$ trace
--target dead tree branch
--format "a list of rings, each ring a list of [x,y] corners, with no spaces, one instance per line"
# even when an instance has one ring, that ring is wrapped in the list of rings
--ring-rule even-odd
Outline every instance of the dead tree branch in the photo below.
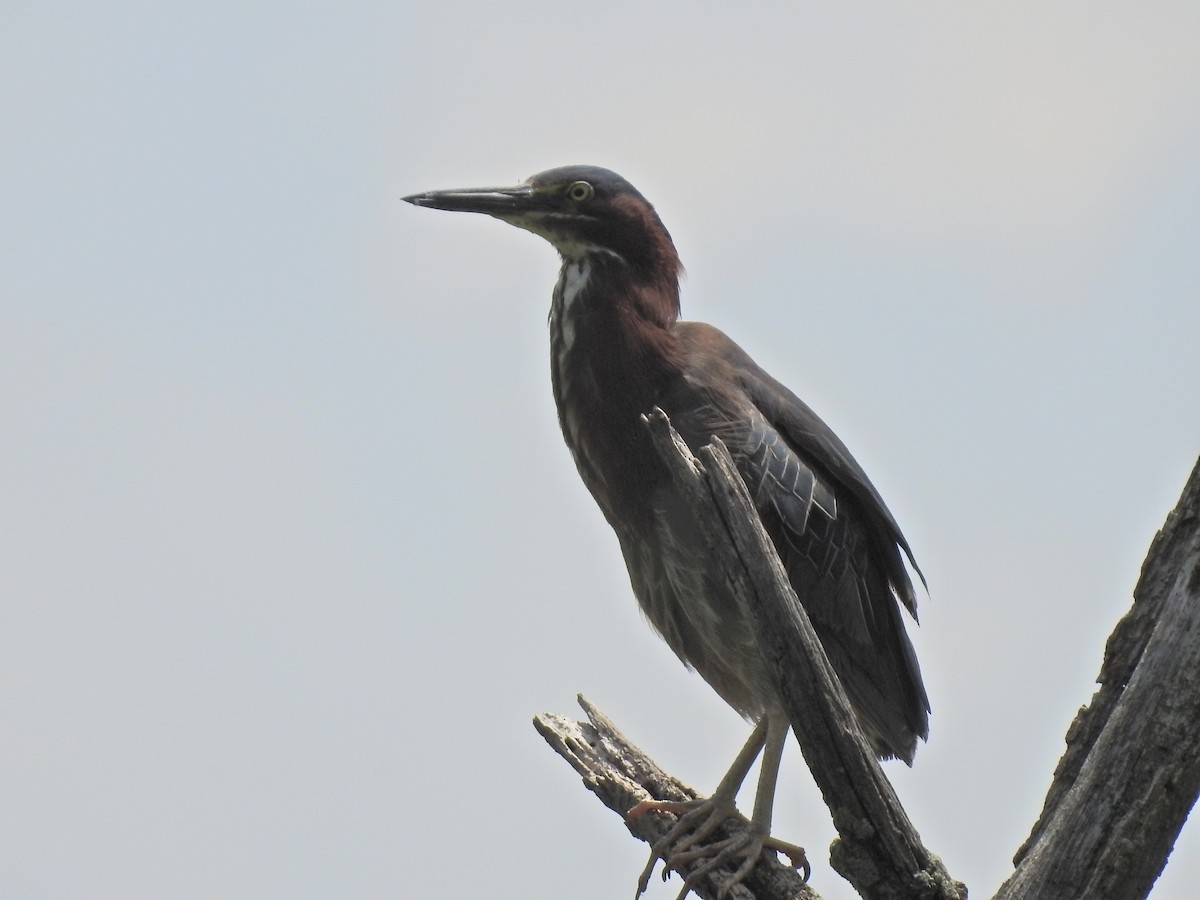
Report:
[[[534,718],[534,726],[547,742],[582,776],[584,785],[621,818],[633,835],[651,844],[666,834],[674,819],[664,814],[645,815],[630,823],[624,813],[643,799],[689,800],[697,797],[697,792],[665,772],[642,750],[630,742],[602,712],[581,695],[578,699],[588,718],[587,722],[577,722],[565,716],[554,714],[542,714]],[[758,864],[743,883],[734,887],[726,896],[730,900],[763,900],[770,897],[786,900],[822,900],[794,869],[779,862],[774,853],[764,854]],[[726,872],[700,880],[694,891],[706,900],[716,900]],[[731,819],[717,838],[730,837],[746,827]],[[684,877],[704,860],[682,867]]]
[[[1016,858],[1016,870],[997,895],[997,900],[1024,898],[1107,898],[1111,900],[1138,900],[1148,895],[1200,790],[1200,465],[1198,461],[1177,505],[1153,541],[1134,592],[1134,604],[1110,637],[1093,702],[1076,717],[1067,734],[1068,748],[1059,763],[1041,815]]]
[[[693,498],[693,510],[704,524],[710,546],[743,604],[743,612],[754,625],[758,645],[771,663],[800,748],[834,820],[839,836],[831,851],[831,865],[863,895],[884,900],[921,897],[959,900],[966,895],[965,887],[951,878],[937,857],[925,848],[861,732],[849,701],[795,593],[729,453],[717,439],[700,450],[701,470],[684,446],[669,463],[679,486]],[[664,458],[670,458],[668,442],[678,441],[665,415],[658,411],[650,416],[650,426]],[[808,665],[782,667],[778,661],[803,659]],[[804,648],[799,656],[789,648]]]

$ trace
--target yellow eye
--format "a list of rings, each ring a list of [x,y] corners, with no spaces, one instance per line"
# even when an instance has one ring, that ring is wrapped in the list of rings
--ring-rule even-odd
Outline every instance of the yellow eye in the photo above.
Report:
[[[585,181],[576,181],[569,186],[566,191],[568,198],[577,203],[586,201],[592,198],[594,194],[594,190],[591,184]]]

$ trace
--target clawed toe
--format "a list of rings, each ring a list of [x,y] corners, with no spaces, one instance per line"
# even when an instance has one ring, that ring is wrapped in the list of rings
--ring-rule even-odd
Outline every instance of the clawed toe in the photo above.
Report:
[[[784,842],[768,835],[764,841],[764,848],[782,853],[788,857],[790,866],[802,873],[803,880],[807,882],[811,875],[811,867],[806,855],[805,849],[797,845]]]
[[[627,818],[637,818],[649,811],[667,812],[679,815],[678,819],[663,837],[652,845],[648,862],[638,878],[637,898],[646,890],[655,867],[660,859],[664,862],[663,881],[669,877],[671,862],[679,853],[688,851],[709,836],[726,817],[738,814],[732,804],[715,802],[710,799],[688,801],[642,801],[627,814]]]
[[[731,801],[713,798],[703,800],[683,801],[643,801],[630,810],[626,817],[635,819],[652,811],[671,813],[680,816],[664,836],[653,844],[649,859],[638,880],[637,897],[643,893],[659,860],[663,862],[663,881],[667,879],[672,869],[684,874],[681,868],[699,863],[687,873],[677,900],[683,900],[703,878],[736,863],[736,867],[718,888],[718,896],[723,897],[749,875],[765,849],[784,853],[807,881],[810,869],[804,850],[798,846],[777,840],[739,813]],[[739,819],[747,828],[734,836],[713,841],[709,840],[723,822],[732,818]]]

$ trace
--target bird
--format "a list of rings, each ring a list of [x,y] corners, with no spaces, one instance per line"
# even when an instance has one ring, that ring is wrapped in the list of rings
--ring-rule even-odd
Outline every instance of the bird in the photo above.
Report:
[[[656,210],[632,184],[613,171],[590,165],[571,165],[543,171],[514,186],[427,191],[402,198],[419,207],[485,214],[540,236],[555,248],[562,259],[549,311],[551,385],[562,434],[582,480],[616,535],[636,598],[647,620],[685,665],[697,672],[729,706],[755,725],[749,740],[711,796],[688,802],[645,800],[626,813],[631,820],[654,810],[679,815],[675,825],[652,847],[650,860],[638,881],[639,896],[659,859],[667,871],[682,862],[697,862],[678,897],[683,898],[705,874],[736,865],[721,892],[744,879],[765,849],[785,853],[807,876],[810,870],[802,848],[770,835],[776,778],[791,722],[783,708],[779,684],[756,644],[754,630],[706,549],[704,537],[654,448],[642,415],[659,407],[693,451],[719,437],[726,445],[875,755],[913,763],[918,741],[928,739],[929,700],[901,610],[916,620],[917,598],[909,568],[926,584],[912,550],[882,498],[843,442],[807,404],[763,369],[735,342],[714,326],[680,319],[680,254]],[[749,770],[763,756],[747,836],[722,842],[712,838],[723,820],[739,816],[734,800]]]

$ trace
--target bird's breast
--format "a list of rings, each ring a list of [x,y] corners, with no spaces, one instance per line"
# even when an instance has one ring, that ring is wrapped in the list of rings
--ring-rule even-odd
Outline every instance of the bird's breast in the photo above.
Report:
[[[565,262],[560,272],[558,283],[555,290],[555,300],[551,312],[551,329],[556,332],[555,360],[557,369],[565,366],[567,356],[574,346],[576,335],[576,317],[575,312],[578,301],[588,283],[591,269],[586,259]]]
[[[662,473],[640,416],[658,404],[662,386],[631,342],[611,293],[596,275],[595,263],[586,259],[565,261],[556,284],[549,319],[551,346],[552,386],[562,432],[580,475],[611,524],[621,532],[648,514],[647,499]]]
[[[552,388],[564,439],[576,465],[587,486],[594,492],[593,481],[603,480],[594,462],[587,453],[586,426],[582,416],[584,385],[595,380],[589,376],[587,361],[575,353],[579,311],[579,299],[588,281],[590,267],[585,260],[564,262],[555,287],[549,320],[551,338]]]

